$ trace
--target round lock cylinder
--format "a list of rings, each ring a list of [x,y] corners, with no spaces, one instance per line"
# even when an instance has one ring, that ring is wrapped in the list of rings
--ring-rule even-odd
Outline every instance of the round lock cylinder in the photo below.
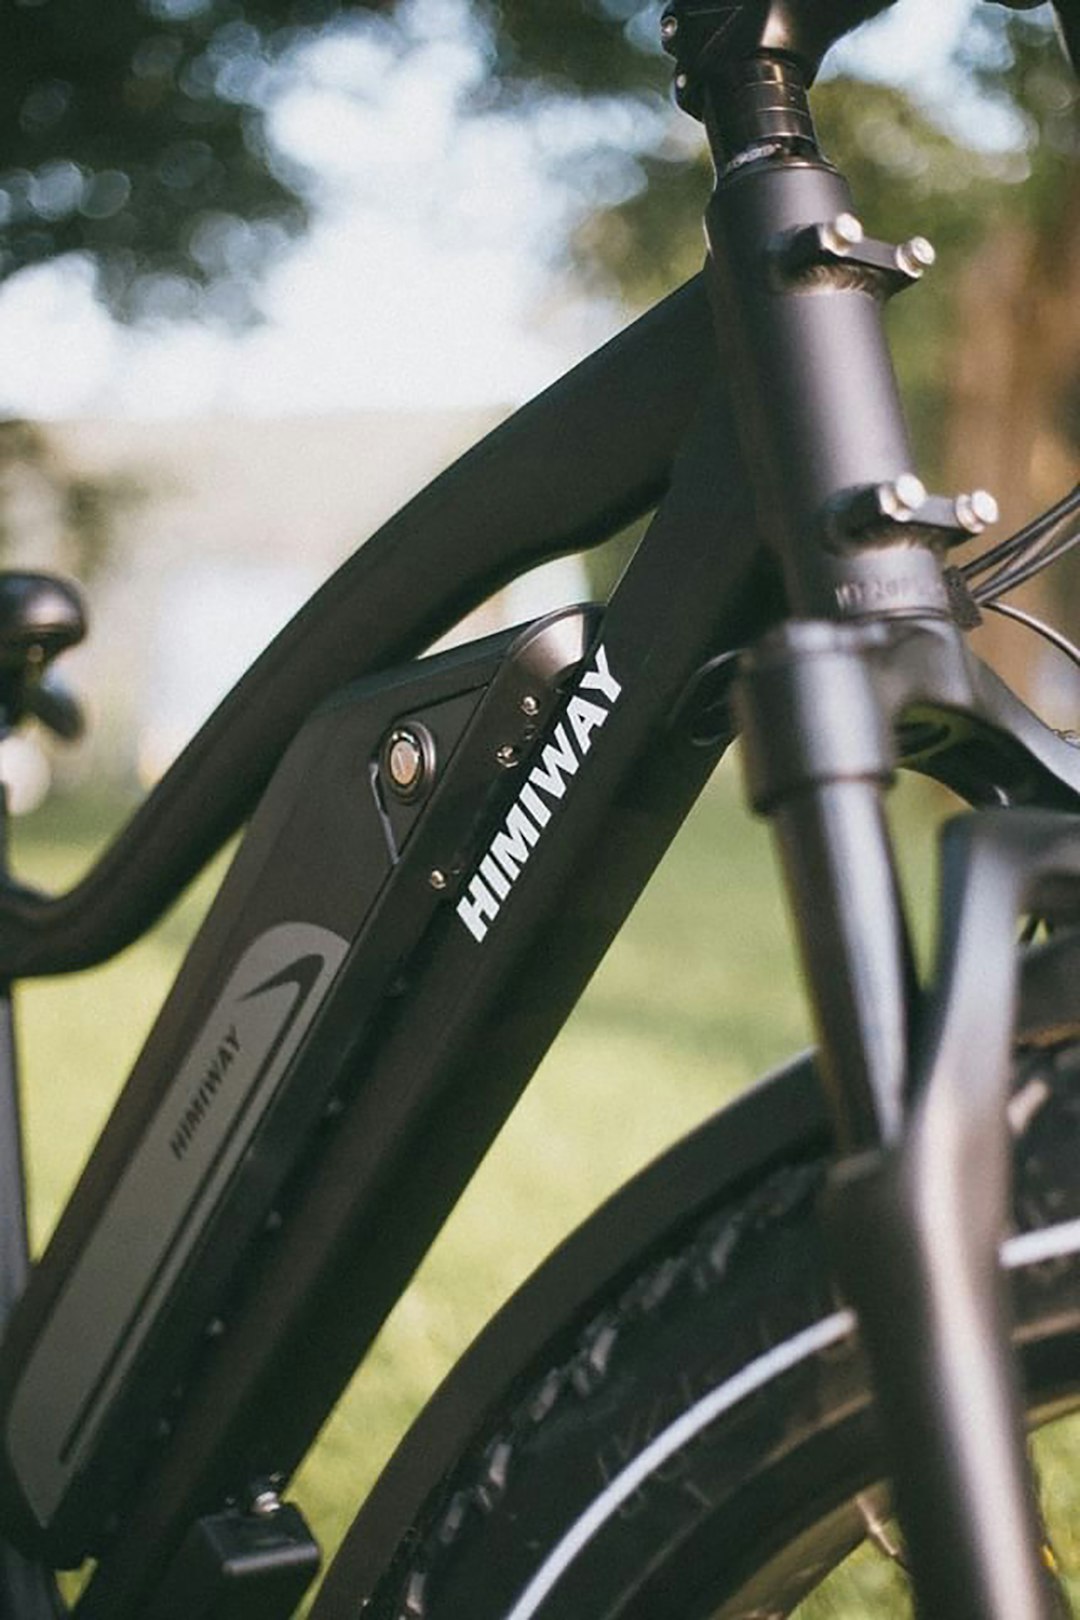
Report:
[[[386,734],[380,752],[380,774],[386,789],[401,802],[413,802],[427,792],[434,779],[436,763],[435,740],[427,728],[418,723],[396,725]]]

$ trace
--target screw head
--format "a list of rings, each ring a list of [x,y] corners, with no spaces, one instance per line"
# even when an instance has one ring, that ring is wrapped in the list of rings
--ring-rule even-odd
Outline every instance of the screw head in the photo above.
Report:
[[[495,757],[500,766],[506,769],[510,769],[517,765],[519,758],[517,749],[512,744],[504,744],[497,749]]]
[[[676,36],[679,30],[678,18],[670,13],[661,18],[660,29],[661,40],[665,43],[672,41]]]
[[[448,886],[448,879],[446,874],[440,869],[435,869],[430,872],[428,881],[431,888],[437,891],[444,891]]]
[[[971,493],[971,502],[973,511],[980,521],[989,526],[997,522],[999,517],[999,509],[998,502],[990,492],[983,489],[977,489]]]
[[[261,1517],[270,1517],[277,1513],[281,1510],[282,1504],[277,1492],[271,1489],[265,1489],[259,1491],[254,1497],[250,1505],[251,1514]]]
[[[436,760],[435,740],[427,728],[418,724],[394,726],[383,739],[380,752],[380,768],[385,785],[396,798],[406,802],[417,799],[431,784],[435,774]]]
[[[999,515],[998,503],[991,493],[980,488],[968,494],[961,494],[953,504],[957,520],[960,526],[973,535],[982,533],[985,528],[997,522]]]
[[[907,473],[901,475],[894,481],[879,487],[879,501],[883,515],[904,523],[911,519],[926,500],[927,494],[925,487],[916,475]]]
[[[400,732],[391,738],[387,756],[387,763],[390,776],[396,786],[407,791],[414,787],[422,771],[423,765],[423,752],[416,738],[408,732]]]
[[[534,695],[527,695],[522,698],[520,706],[522,712],[528,717],[533,718],[538,715],[540,708],[540,702]]]
[[[830,252],[843,253],[860,244],[864,237],[864,228],[856,216],[849,212],[842,212],[821,228],[821,243]]]
[[[899,246],[896,251],[896,256],[899,267],[909,275],[919,276],[926,270],[932,267],[936,261],[936,251],[930,241],[922,236],[915,236]]]

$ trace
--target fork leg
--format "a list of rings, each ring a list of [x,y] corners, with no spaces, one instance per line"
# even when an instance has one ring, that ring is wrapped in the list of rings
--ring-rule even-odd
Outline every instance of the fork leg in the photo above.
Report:
[[[1040,1555],[1041,1535],[1024,1442],[1022,1408],[1009,1340],[1007,1303],[996,1257],[1007,1224],[1011,1163],[1006,1116],[1016,995],[1015,920],[1031,880],[1047,862],[1080,872],[1080,818],[1010,811],[979,814],[951,828],[943,879],[942,954],[933,989],[925,998],[917,991],[881,798],[889,770],[892,729],[856,632],[789,624],[753,652],[740,689],[751,797],[773,821],[820,1043],[822,1072],[843,1157],[834,1176],[830,1213],[838,1272],[859,1316],[871,1363],[919,1613],[927,1620],[1054,1620],[1056,1604]]]
[[[1022,908],[1074,904],[1080,889],[1080,817],[1013,810],[963,818],[947,828],[943,853],[943,911],[939,961],[914,1060],[911,1114],[899,1145],[840,1164],[832,1188],[832,1224],[841,1271],[858,1313],[871,1357],[922,1614],[954,1620],[1041,1620],[1061,1613],[1060,1598],[1040,1558],[1041,1531],[1024,1441],[1023,1409],[1009,1339],[1009,1304],[997,1257],[1009,1213],[1011,1154],[1006,1115],[1017,986],[1016,917]]]
[[[930,1163],[920,1144],[874,1161],[842,1163],[833,1184],[830,1212],[834,1251],[845,1289],[858,1311],[861,1332],[871,1361],[893,1474],[894,1494],[921,1615],[940,1620],[1049,1620],[1060,1613],[1039,1553],[1041,1534],[1025,1450],[1021,1404],[1008,1340],[1009,1312],[996,1262],[997,1243],[958,1218],[956,1195],[939,1205],[927,1203],[940,1178],[955,1188],[954,1167]]]

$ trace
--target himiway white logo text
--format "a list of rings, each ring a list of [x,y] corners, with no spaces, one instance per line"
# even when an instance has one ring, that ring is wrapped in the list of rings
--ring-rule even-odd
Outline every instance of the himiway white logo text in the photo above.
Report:
[[[457,914],[474,939],[481,943],[552,816],[552,806],[562,800],[568,787],[591,748],[595,731],[604,725],[621,692],[621,683],[612,675],[603,645],[596,652],[553,735],[532,767],[500,830],[496,833],[457,907]]]

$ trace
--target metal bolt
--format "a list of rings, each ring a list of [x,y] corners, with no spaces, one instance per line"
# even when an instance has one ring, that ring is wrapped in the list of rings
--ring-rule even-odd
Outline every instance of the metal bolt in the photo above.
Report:
[[[978,489],[972,492],[959,495],[953,504],[958,524],[969,533],[975,535],[982,533],[985,528],[997,522],[999,515],[998,503],[989,491]]]
[[[879,486],[878,495],[882,514],[901,522],[909,521],[923,504],[928,496],[922,481],[912,474],[902,474],[895,481]]]
[[[929,240],[922,236],[916,236],[896,248],[896,258],[899,268],[909,275],[917,277],[933,266],[936,260],[936,252]]]
[[[666,15],[661,20],[660,29],[661,39],[666,43],[672,41],[678,33],[679,27],[678,17],[672,15]]]
[[[418,722],[394,726],[385,736],[380,747],[380,773],[386,788],[399,800],[408,803],[418,800],[431,786],[435,776],[437,752],[435,739],[427,728]]]
[[[843,212],[821,227],[820,236],[822,245],[827,251],[842,254],[861,243],[864,237],[864,230],[860,221],[851,212]]]
[[[442,891],[446,889],[448,885],[448,879],[446,874],[439,869],[433,869],[429,875],[429,884],[435,891]]]
[[[687,89],[689,82],[688,75],[684,73],[678,73],[675,77],[674,84],[677,91],[682,92]]]
[[[520,706],[522,712],[528,717],[532,718],[538,715],[540,708],[540,702],[534,695],[527,695],[522,698]]]
[[[496,751],[496,759],[500,766],[506,769],[512,768],[517,765],[519,757],[517,749],[511,743],[499,747]]]
[[[270,1517],[281,1511],[282,1503],[276,1491],[268,1488],[259,1491],[252,1500],[250,1506],[251,1513],[260,1517]]]
[[[395,733],[391,737],[387,754],[387,764],[390,776],[395,785],[404,792],[410,792],[417,784],[424,769],[424,756],[422,746],[415,734],[403,730]]]

